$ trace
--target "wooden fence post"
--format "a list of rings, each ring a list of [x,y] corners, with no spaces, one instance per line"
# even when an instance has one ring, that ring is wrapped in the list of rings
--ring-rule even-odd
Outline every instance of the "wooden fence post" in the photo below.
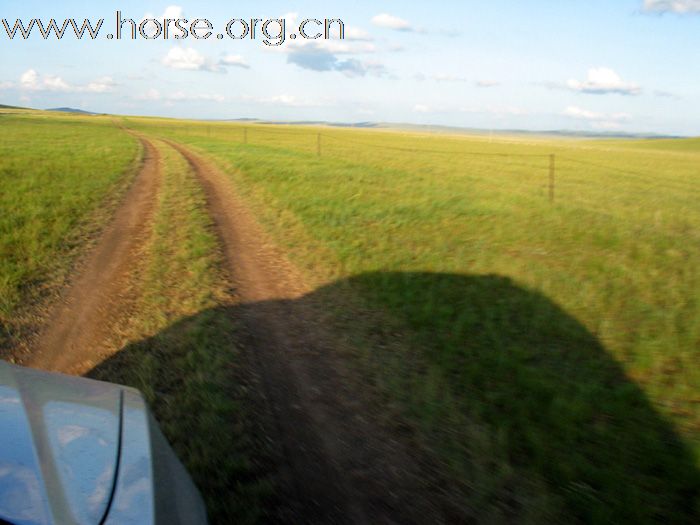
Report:
[[[549,157],[549,201],[552,202],[554,201],[555,171],[555,154],[550,154]]]

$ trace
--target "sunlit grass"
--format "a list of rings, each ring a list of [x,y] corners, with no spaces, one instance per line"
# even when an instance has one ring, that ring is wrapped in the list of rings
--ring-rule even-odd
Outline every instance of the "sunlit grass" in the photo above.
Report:
[[[24,112],[20,114],[0,111],[0,342],[3,332],[18,328],[13,322],[18,308],[35,299],[39,289],[67,269],[88,234],[98,228],[109,217],[103,213],[106,202],[128,175],[138,156],[138,142],[115,127],[109,118],[47,115],[39,112]]]

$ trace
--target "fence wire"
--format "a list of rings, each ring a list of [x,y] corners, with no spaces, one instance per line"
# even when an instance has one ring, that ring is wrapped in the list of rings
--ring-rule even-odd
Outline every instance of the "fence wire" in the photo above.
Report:
[[[283,137],[290,140],[276,142],[278,146],[295,150],[305,150],[320,157],[328,155],[338,157],[337,152],[333,153],[337,145],[353,145],[372,150],[380,154],[384,152],[397,152],[402,154],[451,156],[460,159],[467,164],[481,167],[492,166],[498,170],[517,170],[524,172],[531,169],[530,177],[541,177],[542,184],[537,186],[537,190],[548,189],[550,200],[561,199],[562,189],[567,197],[573,189],[581,205],[584,199],[578,190],[587,185],[597,183],[572,170],[572,165],[593,168],[603,173],[613,173],[617,175],[615,181],[627,181],[641,183],[645,186],[634,190],[625,187],[624,193],[614,194],[610,197],[617,201],[642,196],[646,193],[662,188],[694,195],[700,194],[700,186],[677,179],[671,179],[659,174],[627,169],[607,164],[581,159],[566,153],[533,153],[478,151],[459,149],[457,144],[451,150],[380,144],[321,131],[310,132],[302,129],[275,129],[258,125],[230,128],[206,126],[203,132],[208,135],[220,135],[222,131],[231,139],[231,132],[236,134],[237,141],[254,146],[256,135],[266,135],[270,137]],[[602,213],[600,206],[584,207],[595,213]],[[503,162],[493,163],[486,159],[503,159]],[[176,133],[184,130],[173,129]],[[607,191],[607,187],[599,191]]]

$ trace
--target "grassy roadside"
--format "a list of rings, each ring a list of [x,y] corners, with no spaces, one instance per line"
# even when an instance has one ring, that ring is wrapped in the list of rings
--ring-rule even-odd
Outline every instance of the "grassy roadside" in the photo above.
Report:
[[[470,488],[470,504],[485,521],[548,521],[693,523],[699,515],[700,414],[697,352],[700,284],[695,197],[697,141],[679,141],[666,148],[642,143],[590,142],[486,145],[477,141],[459,141],[462,146],[500,152],[568,151],[568,164],[562,164],[562,199],[551,206],[528,177],[530,171],[492,161],[471,162],[432,154],[379,152],[352,144],[350,131],[337,134],[349,139],[317,158],[307,133],[292,129],[287,135],[243,143],[236,128],[174,123],[153,129],[211,154],[227,170],[270,230],[299,265],[318,277],[318,294],[332,304],[347,288],[359,293],[370,310],[386,314],[401,337],[398,343],[390,330],[369,319],[364,328],[352,318],[343,329],[365,353],[376,379],[422,428],[428,443]],[[406,136],[367,133],[365,141],[420,150],[425,144]],[[436,148],[454,148],[455,141],[430,138]]]
[[[135,175],[139,157],[139,144],[134,138],[116,129],[109,118],[49,116],[39,112],[5,113],[0,112],[0,351],[17,343],[31,327],[35,306],[60,286],[78,255],[111,216],[119,197]]]
[[[155,143],[161,153],[164,178],[151,236],[139,258],[134,285],[139,298],[135,310],[117,331],[114,347],[122,349],[89,373],[93,378],[135,386],[144,393],[164,432],[205,497],[211,523],[254,523],[260,518],[264,500],[270,492],[269,484],[259,479],[250,458],[254,445],[250,440],[253,432],[245,415],[244,385],[239,382],[240,358],[234,338],[236,327],[225,307],[231,301],[228,281],[221,269],[222,257],[205,208],[204,196],[183,158],[167,145]]]

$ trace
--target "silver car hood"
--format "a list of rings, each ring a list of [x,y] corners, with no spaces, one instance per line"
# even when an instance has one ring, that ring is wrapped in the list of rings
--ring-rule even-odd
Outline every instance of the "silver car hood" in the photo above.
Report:
[[[206,514],[199,494],[162,435],[137,390],[108,383],[23,368],[0,361],[0,520],[15,525],[130,523],[206,523]]]

